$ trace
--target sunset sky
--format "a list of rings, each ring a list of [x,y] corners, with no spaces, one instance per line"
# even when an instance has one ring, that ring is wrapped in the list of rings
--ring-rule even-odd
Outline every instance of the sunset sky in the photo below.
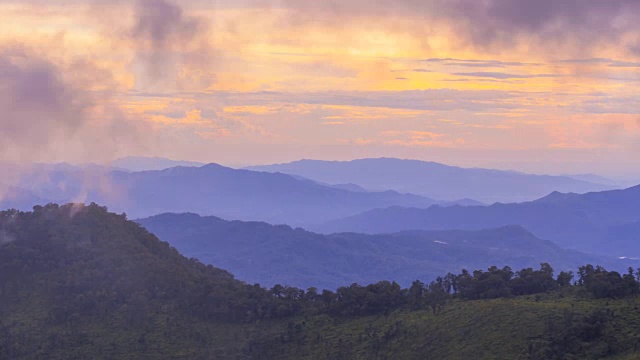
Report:
[[[372,1],[356,0],[210,1],[142,0],[138,1],[24,0],[0,0],[0,161],[39,162],[105,162],[128,154],[221,163],[234,166],[289,161],[304,158],[340,160],[382,156],[420,159],[473,167],[494,167],[542,173],[595,173],[613,176],[640,177],[640,0],[418,0]]]

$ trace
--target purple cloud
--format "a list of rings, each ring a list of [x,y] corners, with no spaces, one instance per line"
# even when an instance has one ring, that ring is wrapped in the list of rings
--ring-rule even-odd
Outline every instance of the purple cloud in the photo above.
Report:
[[[210,29],[209,23],[203,18],[186,14],[180,6],[164,0],[139,0],[134,12],[135,24],[129,33],[129,37],[134,43],[138,53],[138,57],[144,61],[146,72],[151,83],[162,80],[171,79],[181,70],[192,68],[199,69],[206,68],[212,64],[214,56],[214,50],[208,42],[208,36]],[[203,79],[200,73],[201,86],[205,87],[211,84],[212,79]]]
[[[63,153],[68,149],[77,149],[70,158],[88,156],[100,158],[108,153],[113,153],[121,146],[137,143],[139,133],[134,123],[129,120],[121,109],[111,101],[114,84],[111,73],[89,62],[76,59],[73,63],[63,63],[20,46],[0,48],[0,121],[0,160],[10,158],[26,161],[32,161]],[[103,90],[98,92],[89,88],[98,84]]]

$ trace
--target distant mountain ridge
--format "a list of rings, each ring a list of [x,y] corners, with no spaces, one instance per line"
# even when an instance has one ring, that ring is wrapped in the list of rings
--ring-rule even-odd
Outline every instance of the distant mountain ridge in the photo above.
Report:
[[[437,230],[448,229],[465,229],[470,230],[514,224],[521,225],[542,239],[550,240],[563,247],[573,248],[585,251],[593,251],[616,256],[640,257],[640,232],[634,232],[640,219],[640,185],[628,189],[578,194],[566,194],[555,192],[535,201],[513,204],[496,204],[484,207],[465,207],[453,206],[447,208],[436,206],[426,209],[417,209],[398,207],[372,210],[358,215],[334,221],[312,228],[314,230],[327,233],[350,231],[369,233],[379,233],[394,232],[410,229]],[[616,231],[623,231],[626,237],[620,238],[616,236]]]
[[[215,217],[204,217],[194,214],[163,214],[136,221],[187,256],[195,257],[206,263],[227,269],[243,280],[271,286],[277,283],[306,288],[310,286],[331,289],[343,284],[366,283],[383,279],[393,280],[407,286],[417,278],[428,280],[447,272],[457,272],[463,268],[470,269],[486,268],[492,264],[507,265],[517,268],[538,266],[542,262],[552,262],[557,270],[572,270],[581,263],[594,262],[613,268],[623,270],[632,263],[583,254],[578,252],[563,249],[548,241],[540,240],[520,226],[507,226],[495,229],[472,231],[449,230],[445,231],[408,231],[384,235],[370,235],[351,233],[323,235],[282,225],[278,226],[257,222],[226,221]]]
[[[206,163],[197,162],[191,161],[175,160],[159,157],[148,157],[130,156],[117,159],[111,162],[111,166],[131,171],[138,171],[161,170],[173,167],[181,166],[198,167],[206,165]]]
[[[512,171],[475,168],[465,168],[424,161],[389,158],[371,158],[346,161],[301,160],[289,163],[247,167],[247,169],[258,171],[279,172],[301,176],[326,183],[353,183],[370,190],[390,189],[402,192],[412,193],[445,200],[453,200],[468,198],[486,203],[527,201],[539,198],[553,191],[585,193],[592,191],[600,191],[615,188],[613,184],[600,184],[564,176],[535,175]]]
[[[56,202],[96,202],[107,205],[112,210],[126,213],[133,217],[144,217],[166,212],[194,212],[205,215],[214,215],[229,219],[258,220],[295,225],[306,225],[356,214],[371,209],[397,205],[425,208],[434,204],[445,204],[426,197],[389,191],[373,193],[321,185],[309,180],[297,179],[289,175],[234,169],[215,164],[210,164],[200,167],[175,167],[167,169],[137,172],[123,171],[111,171],[107,168],[88,169],[77,167],[47,169],[26,174],[20,181],[21,188],[0,202],[0,206],[29,210],[35,203]]]

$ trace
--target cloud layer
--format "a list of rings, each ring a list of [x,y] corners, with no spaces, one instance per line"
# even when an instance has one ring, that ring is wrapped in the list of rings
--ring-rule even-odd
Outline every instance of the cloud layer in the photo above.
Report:
[[[54,3],[37,0],[0,0],[0,138],[1,160],[32,161],[104,161],[124,154],[151,155],[239,164],[292,160],[299,157],[403,156],[475,166],[500,157],[516,165],[547,153],[553,159],[619,169],[640,164],[634,157],[640,135],[640,24],[640,2],[633,0],[402,0],[390,1],[232,0],[180,2],[168,0],[104,1],[63,0]],[[480,164],[477,155],[487,153]]]

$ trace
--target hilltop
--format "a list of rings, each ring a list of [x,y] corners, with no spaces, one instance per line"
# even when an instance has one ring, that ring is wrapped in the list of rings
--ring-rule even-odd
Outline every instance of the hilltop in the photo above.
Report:
[[[33,212],[0,211],[0,296],[0,359],[59,359],[82,358],[156,359],[171,356],[186,358],[209,358],[218,354],[224,357],[241,352],[243,343],[228,343],[229,336],[238,336],[242,329],[232,325],[246,321],[258,310],[269,313],[270,297],[266,290],[240,282],[227,272],[184,257],[138,225],[97,205],[50,205],[35,208]]]

